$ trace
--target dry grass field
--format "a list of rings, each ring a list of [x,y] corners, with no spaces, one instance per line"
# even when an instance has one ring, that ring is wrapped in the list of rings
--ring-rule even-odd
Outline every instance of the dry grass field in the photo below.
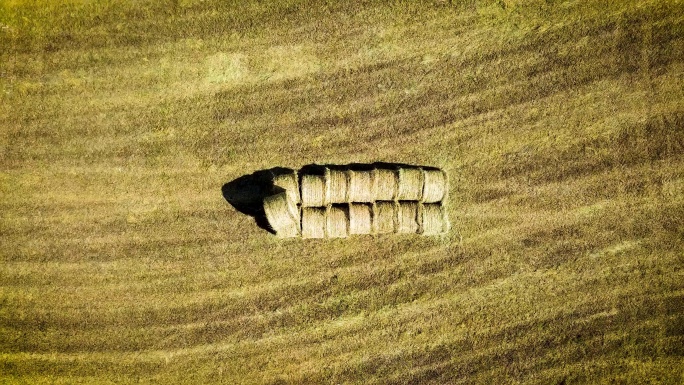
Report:
[[[684,384],[684,3],[680,0],[603,1],[517,0],[385,1],[43,0],[0,0],[0,383],[53,384],[158,383],[292,384],[307,383],[433,384],[498,383],[551,384]],[[222,185],[248,173],[268,168],[377,161],[441,166],[450,176],[450,233],[437,237],[396,235],[329,240],[280,239],[257,226],[253,218],[236,211],[222,196]]]

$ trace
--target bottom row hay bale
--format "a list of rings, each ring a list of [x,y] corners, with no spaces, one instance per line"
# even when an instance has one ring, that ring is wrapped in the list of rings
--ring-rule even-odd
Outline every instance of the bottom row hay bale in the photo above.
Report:
[[[349,234],[372,234],[372,214],[370,205],[360,203],[362,204],[349,204]]]
[[[301,216],[302,238],[326,238],[326,209],[322,207],[304,207],[302,210]]]
[[[342,206],[330,206],[327,211],[327,217],[326,232],[328,237],[333,238],[346,238],[349,233],[348,224],[349,226],[349,212],[348,207]]]
[[[436,235],[445,233],[448,229],[448,223],[444,206],[440,204],[425,204],[421,206],[421,234],[426,235]]]
[[[400,202],[398,205],[397,222],[396,233],[417,233],[419,229],[418,214],[418,203],[414,202]]]
[[[296,204],[289,199],[286,192],[282,192],[265,198],[263,202],[264,212],[271,227],[279,237],[295,237],[299,235],[299,231],[300,219]]]
[[[396,206],[395,202],[381,201],[383,202],[376,202],[373,206],[373,220],[375,232],[377,234],[387,234],[395,232],[396,224]]]

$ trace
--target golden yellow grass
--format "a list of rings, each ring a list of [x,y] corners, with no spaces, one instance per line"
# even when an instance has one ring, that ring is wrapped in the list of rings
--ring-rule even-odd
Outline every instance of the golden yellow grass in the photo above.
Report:
[[[684,326],[684,195],[684,39],[683,4],[674,0],[558,2],[554,1],[338,2],[287,2],[144,1],[11,1],[0,3],[0,383],[433,383],[512,383],[683,383]],[[259,169],[376,161],[439,166],[450,176],[447,210],[453,226],[443,237],[423,237],[412,234],[341,239],[281,239],[258,227],[252,218],[236,211],[221,197],[222,184]]]

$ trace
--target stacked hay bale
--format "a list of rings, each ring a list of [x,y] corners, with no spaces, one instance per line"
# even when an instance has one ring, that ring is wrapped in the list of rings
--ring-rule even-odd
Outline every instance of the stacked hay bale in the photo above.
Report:
[[[294,202],[289,199],[286,192],[282,192],[266,197],[263,202],[264,210],[265,215],[270,225],[279,237],[295,237],[299,235],[300,231],[300,221],[299,210]]]
[[[317,169],[315,173],[304,173],[298,176],[294,173],[282,174],[274,177],[273,186],[285,191],[263,200],[267,218],[278,235],[284,237],[300,235],[305,238],[341,238],[357,234],[415,233],[427,235],[434,235],[446,233],[449,227],[444,203],[448,189],[446,174],[441,169],[407,166],[387,166],[360,170],[337,167],[324,167]]]

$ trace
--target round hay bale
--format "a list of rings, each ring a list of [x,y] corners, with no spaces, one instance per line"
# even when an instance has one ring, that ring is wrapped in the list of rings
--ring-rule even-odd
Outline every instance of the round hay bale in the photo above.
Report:
[[[293,172],[277,175],[273,177],[273,183],[274,189],[282,188],[286,191],[289,199],[296,204],[300,203],[300,192],[297,174],[294,170]]]
[[[424,178],[422,169],[418,168],[405,168],[403,167],[399,169],[399,182],[397,200],[410,201],[417,201],[421,200],[423,193]]]
[[[348,179],[348,173],[344,170],[330,169],[326,169],[326,203],[332,204],[333,203],[348,203],[348,188],[349,184]]]
[[[379,168],[375,170],[375,185],[374,189],[375,195],[374,200],[379,201],[391,201],[396,199],[398,190],[398,174],[396,170]]]
[[[419,203],[410,201],[408,202],[401,202],[398,204],[397,223],[397,233],[418,233],[419,229],[418,204]]]
[[[447,182],[446,175],[441,169],[426,169],[424,172],[424,181],[422,197],[422,201],[426,203],[434,203],[441,202],[445,196],[447,188]]]
[[[327,236],[331,238],[346,238],[349,233],[348,225],[349,223],[349,211],[348,207],[334,206],[330,206],[327,211],[327,229],[326,227]]]
[[[373,206],[373,218],[374,232],[377,234],[385,234],[394,233],[396,228],[396,203],[391,201],[376,201]]]
[[[422,204],[420,209],[421,223],[421,234],[426,235],[436,235],[445,233],[448,228],[446,217],[446,212],[443,205],[436,203]]]
[[[318,207],[325,206],[325,179],[324,175],[318,175],[306,174],[301,176],[301,198],[303,207]]]
[[[299,214],[296,206],[287,196],[286,191],[264,198],[263,205],[266,217],[271,227],[279,237],[295,237],[299,235]]]
[[[303,207],[301,215],[302,237],[305,238],[325,238],[326,234],[326,209],[321,207]]]
[[[375,198],[374,187],[374,174],[373,170],[363,171],[348,170],[349,181],[348,200],[350,202],[373,202]]]
[[[349,204],[349,234],[372,234],[372,214],[370,205],[362,203]]]

